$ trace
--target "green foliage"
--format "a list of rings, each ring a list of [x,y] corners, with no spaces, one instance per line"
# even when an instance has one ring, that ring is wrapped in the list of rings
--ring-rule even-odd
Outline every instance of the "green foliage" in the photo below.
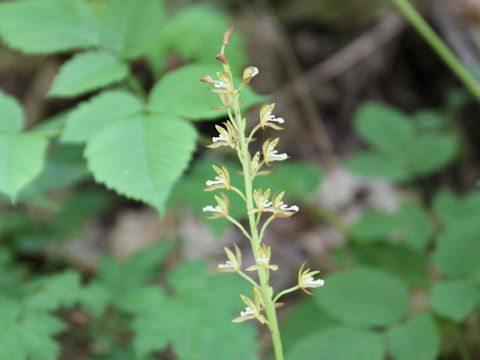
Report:
[[[189,163],[193,151],[195,147],[196,132],[189,123],[171,116],[155,116],[139,116],[126,120],[116,122],[98,133],[88,144],[85,153],[88,161],[88,165],[96,180],[103,183],[128,197],[148,203],[154,207],[161,213],[174,182],[178,179]]]
[[[139,99],[129,92],[117,90],[103,92],[86,102],[81,103],[67,114],[66,121],[66,125],[61,137],[61,141],[79,143],[86,142],[105,127],[119,120],[127,119],[139,114],[143,107]]]
[[[39,175],[44,165],[44,157],[47,147],[47,140],[32,134],[16,133],[0,133],[0,191],[7,195],[14,201],[17,198],[18,192]]]
[[[294,344],[302,340],[301,339],[327,328],[335,327],[339,323],[327,315],[325,311],[320,308],[316,303],[314,299],[307,299],[296,305],[283,322],[282,327],[282,342],[287,350],[294,347]]]
[[[370,211],[365,213],[352,225],[350,230],[352,235],[365,242],[381,242],[388,240],[396,243],[400,241],[413,250],[417,251],[421,251],[425,249],[428,240],[433,232],[433,227],[429,218],[424,209],[417,204],[409,203],[405,203],[394,213],[388,213],[377,211]]]
[[[383,360],[385,351],[381,335],[366,330],[354,329],[342,327],[336,327],[324,330],[309,336],[300,341],[287,353],[286,358],[293,360],[316,360],[323,357],[327,359],[344,360]]]
[[[370,177],[377,177],[399,182],[410,181],[416,178],[428,175],[440,169],[451,162],[456,157],[458,142],[453,135],[436,132],[426,133],[419,133],[413,121],[405,114],[393,108],[383,105],[371,103],[364,103],[356,113],[354,125],[358,135],[372,146],[374,150],[355,155],[347,161],[347,165],[353,172]]]
[[[409,306],[408,289],[404,283],[395,277],[384,271],[365,268],[353,268],[327,276],[325,280],[327,285],[322,290],[321,294],[315,298],[318,304],[328,315],[349,325],[376,326],[383,326],[392,324],[400,320],[405,314]]]
[[[451,276],[466,276],[471,275],[477,271],[480,266],[480,243],[479,239],[480,233],[480,224],[477,219],[477,222],[463,223],[459,223],[460,226],[453,226],[449,227],[438,237],[436,247],[432,255],[432,262],[444,273]]]
[[[222,117],[227,112],[210,109],[219,104],[218,95],[205,90],[211,85],[200,82],[201,77],[208,74],[215,74],[218,70],[218,64],[194,64],[182,67],[168,73],[156,83],[150,94],[148,108],[151,112],[162,114],[170,114],[194,120],[212,119]],[[242,91],[242,97],[245,107],[251,106],[263,100],[263,97],[252,92],[249,87],[245,87]],[[233,80],[238,84],[242,81],[238,78]]]
[[[98,266],[96,278],[86,286],[81,295],[81,302],[91,313],[97,317],[101,315],[108,304],[111,304],[120,310],[130,312],[131,305],[128,303],[133,299],[137,301],[143,298],[140,294],[144,293],[145,283],[156,276],[162,263],[168,255],[173,242],[164,240],[155,245],[139,251],[123,261],[119,262],[109,255],[105,255],[101,260]]]
[[[477,305],[480,298],[480,290],[474,280],[470,279],[464,279],[460,280],[451,280],[442,282],[435,285],[432,290],[431,297],[431,305],[434,311],[443,316],[458,322],[462,322],[465,318],[473,309]]]
[[[84,1],[72,0],[24,0],[22,1],[11,1],[0,4],[0,35],[4,42],[11,47],[28,54],[45,54],[92,47],[98,44],[99,39],[97,21],[92,10]]]
[[[23,113],[21,107],[18,103],[16,99],[6,94],[0,90],[0,112],[1,116],[0,127],[0,132],[8,132],[13,133],[20,132],[23,127]]]
[[[164,24],[165,11],[164,7],[163,0],[109,0],[106,6],[105,12],[101,20],[101,40],[103,45],[108,49],[119,55],[123,58],[131,59],[144,55],[155,48],[156,43],[160,41],[160,30]]]
[[[99,89],[124,79],[129,74],[129,69],[127,64],[105,51],[99,50],[93,50],[91,51],[77,54],[63,65],[57,75],[49,92],[49,96],[56,97],[73,97]]]
[[[408,360],[412,359],[425,360],[436,360],[440,350],[440,342],[439,331],[433,317],[428,313],[424,312],[416,315],[411,318],[405,323],[391,328],[387,333],[387,339],[390,352],[395,360]]]
[[[194,60],[199,62],[212,64],[216,61],[212,58],[212,54],[217,54],[219,50],[218,44],[226,29],[232,26],[232,21],[225,15],[209,6],[202,5],[184,7],[168,18],[162,30],[161,42],[165,51],[172,51],[179,54],[183,60],[190,61]],[[244,66],[247,60],[242,50],[243,44],[242,37],[236,35],[229,41],[228,54],[229,62],[235,71],[240,71],[242,66]],[[200,97],[203,92],[198,92]]]
[[[51,315],[48,311],[61,307],[70,306],[75,303],[79,294],[79,275],[73,272],[66,272],[59,274],[34,280],[26,284],[23,288],[23,296],[17,297],[6,297],[3,293],[0,297],[0,322],[2,326],[0,330],[0,336],[2,340],[0,344],[0,358],[16,360],[25,360],[31,358],[46,360],[52,360],[58,358],[59,347],[52,337],[65,329],[65,325],[55,317]]]
[[[204,263],[200,262],[186,264],[169,275],[169,283],[175,294],[168,297],[158,289],[152,289],[142,297],[142,300],[133,302],[137,316],[132,324],[136,334],[134,341],[134,347],[138,356],[142,356],[171,343],[179,360],[210,359],[257,359],[257,345],[255,341],[255,332],[251,325],[230,323],[232,319],[242,306],[238,293],[246,293],[245,284],[237,278],[229,277],[215,277],[206,274]]]

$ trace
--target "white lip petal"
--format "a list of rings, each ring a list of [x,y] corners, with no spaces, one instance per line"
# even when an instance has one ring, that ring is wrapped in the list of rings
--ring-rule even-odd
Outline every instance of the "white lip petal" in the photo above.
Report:
[[[205,212],[222,212],[222,210],[220,206],[218,205],[215,207],[214,207],[210,205],[203,207],[202,211]]]

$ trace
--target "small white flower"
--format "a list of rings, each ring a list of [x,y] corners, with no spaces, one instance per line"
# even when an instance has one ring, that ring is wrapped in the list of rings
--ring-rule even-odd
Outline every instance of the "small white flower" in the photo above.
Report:
[[[214,207],[210,205],[203,207],[203,212],[221,212],[223,211],[219,204],[218,205]]]
[[[228,86],[224,83],[226,82],[220,81],[216,81],[214,84],[215,87],[218,88],[225,88]]]
[[[273,150],[269,155],[269,161],[280,161],[284,160],[288,158],[288,155],[285,153],[278,154],[278,150]]]
[[[217,176],[216,175],[215,180],[208,180],[206,181],[206,185],[209,186],[221,184],[225,184],[224,183],[223,179],[219,176]]]
[[[313,287],[324,286],[325,281],[322,279],[315,279],[311,276],[307,276],[304,280],[304,287]]]
[[[288,207],[288,205],[286,204],[282,204],[279,208],[284,211],[293,211],[297,212],[299,211],[299,207],[296,205],[295,205]]]
[[[233,269],[233,265],[232,265],[231,261],[227,260],[229,261],[227,261],[223,264],[218,264],[218,268],[221,269]]]
[[[257,262],[261,264],[268,264],[270,259],[267,256],[263,255],[262,257],[258,258],[257,257]]]
[[[272,204],[272,202],[267,200],[264,201],[259,203],[259,206],[265,208],[267,208],[271,206]]]
[[[254,315],[257,313],[254,310],[247,306],[245,309],[245,311],[241,311],[240,314],[242,317],[245,316],[250,315]]]
[[[281,130],[282,128],[272,123],[276,122],[277,123],[282,124],[286,121],[283,118],[279,117],[278,118],[273,115],[272,112],[274,108],[275,104],[273,103],[271,104],[267,104],[263,105],[260,111],[260,124],[262,128],[269,127],[271,127],[277,130]]]
[[[222,134],[218,134],[220,135],[217,137],[212,137],[212,142],[216,143],[217,142],[222,141],[226,141],[230,139]]]

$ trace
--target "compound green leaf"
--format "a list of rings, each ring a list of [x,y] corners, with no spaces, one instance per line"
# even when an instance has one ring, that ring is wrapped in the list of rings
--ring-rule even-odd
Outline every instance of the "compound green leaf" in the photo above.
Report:
[[[73,97],[99,89],[122,80],[128,75],[129,71],[128,65],[119,59],[107,52],[102,50],[94,50],[78,54],[64,64],[63,64],[54,80],[52,87],[47,95],[54,97]]]
[[[354,124],[356,132],[365,140],[379,149],[387,152],[394,153],[402,152],[408,150],[414,140],[415,130],[413,125],[405,114],[389,106],[368,102],[361,105],[355,116]]]
[[[331,316],[347,324],[366,326],[383,326],[392,324],[400,320],[405,314],[409,305],[408,288],[402,281],[384,271],[358,267],[330,275],[325,280],[325,285],[315,298],[318,304]]]
[[[385,351],[381,335],[365,330],[345,328],[343,327],[336,327],[324,330],[309,336],[301,340],[293,346],[291,350],[287,352],[286,358],[290,360],[317,360],[322,358],[340,360],[380,360],[384,359]]]
[[[370,242],[381,242],[388,239],[396,228],[398,223],[393,214],[373,210],[365,213],[350,227],[350,232],[361,241]]]
[[[53,310],[58,308],[71,306],[78,301],[80,294],[80,279],[79,274],[73,271],[67,271],[58,274],[37,279],[29,283],[26,290],[29,294],[25,301],[25,305],[30,309],[49,310]]]
[[[412,173],[401,165],[392,155],[376,151],[366,151],[352,156],[345,162],[345,166],[353,173],[367,177],[378,178],[394,181],[403,182],[412,178]]]
[[[338,322],[329,317],[316,303],[313,298],[309,298],[306,300],[301,302],[293,307],[293,309],[288,313],[288,317],[282,322],[282,327],[281,331],[282,337],[282,342],[287,350],[294,346],[295,343],[308,336],[316,333],[327,328],[330,328],[338,325]]]
[[[480,259],[480,223],[478,221],[467,223],[459,223],[459,226],[450,227],[438,237],[436,246],[432,255],[432,259],[435,265],[444,273],[451,276],[463,276],[473,274],[477,269]]]
[[[455,158],[457,151],[457,140],[453,135],[447,134],[426,134],[419,137],[412,143],[410,149],[409,147],[411,166],[417,176],[427,175],[441,168],[451,162]]]
[[[477,303],[480,297],[480,292],[474,280],[470,279],[464,279],[460,280],[455,280],[445,281],[437,284],[433,287],[431,295],[431,304],[434,311],[439,314],[457,322],[463,321],[467,315],[471,312]]]
[[[400,211],[397,214],[399,226],[395,234],[396,238],[405,242],[405,245],[413,250],[420,251],[424,250],[426,247],[429,239],[433,232],[433,226],[429,217],[425,210],[417,204],[411,203],[405,203],[401,205]]]
[[[387,339],[390,351],[395,360],[409,360],[413,359],[424,360],[436,360],[440,350],[440,338],[437,326],[431,314],[425,312],[416,315],[411,318],[405,323],[389,329],[387,333]]]
[[[434,199],[433,206],[436,213],[440,218],[446,228],[461,228],[465,227],[468,228],[477,223],[480,216],[480,191],[474,191],[461,198],[449,190],[443,189],[445,190],[438,191]]]
[[[18,192],[39,175],[43,168],[46,149],[48,143],[46,139],[30,134],[4,134],[0,133],[0,191],[9,196],[13,202],[16,199]]]
[[[23,126],[23,112],[21,107],[17,100],[13,97],[6,94],[0,90],[0,132],[18,132],[22,130]]]
[[[164,297],[163,292],[156,295],[151,293],[148,298],[154,301],[148,306],[141,302],[137,305],[137,309],[133,327],[136,333],[133,344],[138,356],[143,356],[154,350],[158,350],[170,343],[179,360],[193,360],[207,359],[211,360],[238,359],[252,360],[257,359],[258,345],[255,340],[255,328],[248,323],[234,324],[230,322],[243,307],[238,294],[242,293],[248,294],[244,283],[235,277],[207,275],[205,264],[201,262],[187,263],[170,275],[169,282],[174,290],[174,295],[170,297]],[[169,309],[166,311],[158,311],[158,309]],[[160,289],[150,289],[154,291]]]
[[[177,12],[167,20],[163,29],[161,41],[166,50],[177,52],[184,60],[190,61],[192,60],[200,62],[213,64],[218,63],[214,56],[219,53],[222,42],[224,32],[232,26],[232,21],[226,16],[220,12],[210,7],[204,5],[190,6],[185,7]],[[243,50],[243,39],[238,30],[231,38],[226,49],[226,55],[234,71],[242,71],[241,66],[245,65],[246,59]],[[200,19],[204,19],[204,21],[197,21]]]
[[[156,83],[150,95],[148,109],[156,113],[170,114],[194,120],[211,119],[218,118],[224,116],[226,111],[212,110],[211,107],[222,105],[218,95],[207,90],[210,85],[204,83],[199,80],[202,76],[209,74],[214,77],[217,72],[221,71],[221,64],[215,65],[196,64],[184,66],[179,69],[169,72]],[[245,87],[242,92],[241,99],[244,103],[243,107],[249,107],[263,100],[263,97],[254,93],[249,87]],[[240,80],[237,79],[236,84],[240,84]]]
[[[167,198],[173,185],[183,172],[187,166],[195,147],[196,131],[190,124],[180,119],[168,115],[158,116],[149,116],[145,115],[117,122],[105,128],[101,131],[88,142],[85,153],[89,168],[97,181],[105,184],[119,193],[131,198],[146,202],[162,213]]]
[[[129,92],[117,90],[103,92],[86,102],[82,103],[68,113],[66,121],[66,126],[62,134],[61,140],[67,142],[81,143],[89,140],[102,129],[106,126],[116,121],[126,119],[138,114],[142,110],[143,106],[139,99]]]
[[[0,4],[0,35],[5,43],[13,48],[29,54],[42,54],[69,51],[69,50],[92,47],[98,44],[98,32],[96,18],[90,7],[83,0],[25,0],[21,1],[11,1]]]
[[[164,22],[165,12],[163,0],[112,0],[107,3],[101,26],[102,43],[108,48],[126,58],[135,58],[155,48],[160,41],[160,31]]]

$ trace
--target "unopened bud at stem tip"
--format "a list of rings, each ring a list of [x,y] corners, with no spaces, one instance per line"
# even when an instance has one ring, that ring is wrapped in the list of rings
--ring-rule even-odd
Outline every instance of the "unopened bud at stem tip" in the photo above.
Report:
[[[235,29],[235,27],[231,27],[231,28],[227,30],[224,34],[223,43],[223,45],[227,45],[229,44],[229,40],[231,36]]]

